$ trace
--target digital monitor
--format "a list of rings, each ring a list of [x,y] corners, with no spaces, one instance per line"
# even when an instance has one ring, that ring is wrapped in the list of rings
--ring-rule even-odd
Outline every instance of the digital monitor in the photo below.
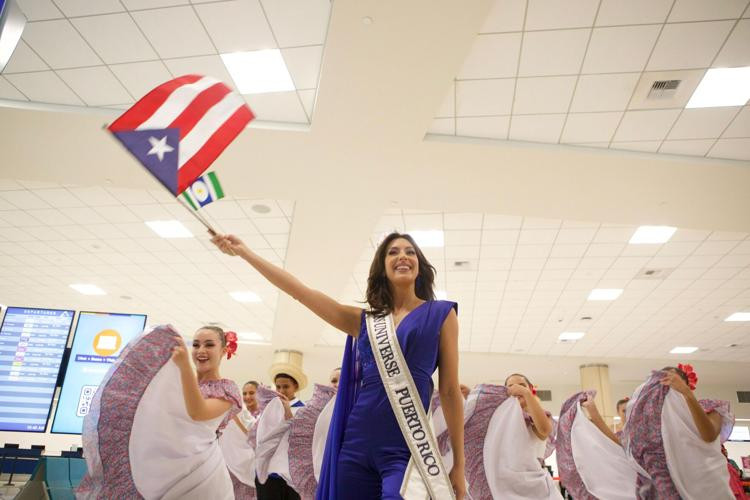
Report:
[[[67,310],[16,307],[8,307],[0,331],[0,431],[45,432],[55,390],[58,374],[67,343],[75,311]]]
[[[83,419],[88,412],[91,401],[97,389],[110,366],[118,357],[122,349],[132,339],[142,333],[146,320],[146,314],[130,314],[87,312],[80,312],[78,318],[70,354],[52,426],[52,433],[81,434]]]

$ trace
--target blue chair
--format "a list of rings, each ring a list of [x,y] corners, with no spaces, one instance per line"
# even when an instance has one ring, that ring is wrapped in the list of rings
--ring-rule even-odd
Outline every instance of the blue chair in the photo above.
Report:
[[[45,471],[45,476],[44,480],[49,488],[71,488],[69,464],[69,459],[65,458],[51,457],[46,457],[45,460],[46,464]]]
[[[58,488],[54,487],[51,487],[46,490],[50,499],[51,500],[75,500],[75,496],[71,488],[66,488],[62,487]]]
[[[69,464],[70,476],[69,478],[72,488],[77,488],[87,471],[87,468],[85,460],[80,458],[69,458]]]

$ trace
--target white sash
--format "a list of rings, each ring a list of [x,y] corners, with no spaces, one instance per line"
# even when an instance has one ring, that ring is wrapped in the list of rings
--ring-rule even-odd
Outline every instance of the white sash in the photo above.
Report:
[[[442,461],[436,441],[413,380],[397,339],[392,315],[378,316],[366,314],[366,324],[371,347],[385,391],[389,399],[395,416],[412,456],[407,467],[401,492],[404,497],[412,473],[415,468],[421,477],[425,488],[424,495],[436,500],[455,499],[448,473]]]

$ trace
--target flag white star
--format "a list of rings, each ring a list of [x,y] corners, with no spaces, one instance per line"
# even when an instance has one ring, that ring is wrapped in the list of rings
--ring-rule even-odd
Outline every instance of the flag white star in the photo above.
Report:
[[[166,142],[167,137],[165,135],[163,138],[158,140],[154,137],[149,137],[149,141],[152,147],[148,152],[147,155],[157,155],[160,162],[163,160],[164,154],[170,152],[174,151],[174,148],[168,145]]]

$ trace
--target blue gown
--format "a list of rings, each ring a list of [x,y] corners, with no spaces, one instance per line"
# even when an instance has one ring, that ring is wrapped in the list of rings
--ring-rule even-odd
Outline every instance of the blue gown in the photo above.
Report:
[[[410,454],[384,389],[370,345],[363,312],[359,336],[355,343],[349,336],[345,352],[340,384],[328,439],[317,496],[317,500],[376,499],[401,499],[399,492]],[[432,375],[437,368],[440,330],[451,309],[457,309],[457,304],[449,301],[429,301],[420,305],[403,318],[396,331],[398,339],[424,407],[427,411],[433,389]]]

